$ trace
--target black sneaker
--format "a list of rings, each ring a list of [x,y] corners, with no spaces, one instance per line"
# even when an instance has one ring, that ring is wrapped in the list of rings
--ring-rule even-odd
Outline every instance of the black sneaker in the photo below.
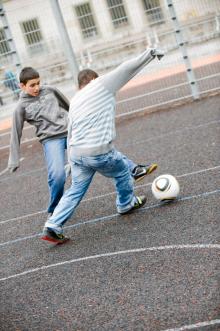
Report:
[[[44,228],[43,232],[43,236],[40,238],[43,240],[58,244],[62,244],[70,240],[68,239],[70,238],[65,237],[63,234],[59,234],[52,230],[53,229],[48,228]]]
[[[125,212],[120,212],[120,214],[125,215],[123,214],[128,214],[135,210],[140,208],[143,207],[143,206],[146,202],[146,196],[142,195],[143,196],[136,196],[137,201],[136,202],[134,206],[129,210]]]
[[[134,169],[132,173],[132,175],[135,181],[137,182],[144,178],[147,175],[151,173],[156,170],[158,165],[155,163],[148,165],[137,165]]]

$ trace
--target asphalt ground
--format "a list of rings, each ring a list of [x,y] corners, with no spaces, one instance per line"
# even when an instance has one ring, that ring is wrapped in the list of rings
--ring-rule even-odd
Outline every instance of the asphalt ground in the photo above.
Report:
[[[160,165],[157,171],[135,185],[135,192],[147,194],[146,207],[126,216],[120,216],[116,214],[114,188],[111,181],[97,174],[94,179],[87,194],[74,215],[66,224],[65,232],[72,240],[68,243],[59,247],[40,241],[40,234],[47,216],[45,211],[47,206],[48,194],[46,173],[41,145],[35,140],[24,143],[21,148],[21,168],[12,175],[5,171],[7,164],[9,136],[7,131],[1,133],[0,184],[1,211],[0,216],[0,240],[1,258],[0,281],[1,292],[0,321],[0,330],[35,330],[100,331],[104,330],[167,331],[196,330],[215,331],[220,330],[219,261],[219,241],[220,153],[219,149],[220,129],[220,96],[215,96],[182,106],[122,121],[117,124],[117,148],[138,163],[156,162]],[[151,194],[151,183],[157,175],[170,173],[178,179],[181,189],[177,202],[162,206]],[[24,135],[24,139],[32,139],[34,130],[26,128]],[[71,183],[68,179],[66,187]]]

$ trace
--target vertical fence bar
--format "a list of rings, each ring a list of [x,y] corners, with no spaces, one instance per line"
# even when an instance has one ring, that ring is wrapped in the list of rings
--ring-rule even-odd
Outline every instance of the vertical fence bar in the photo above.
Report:
[[[55,18],[56,21],[58,25],[59,30],[63,43],[68,60],[71,70],[72,76],[76,85],[77,85],[77,75],[79,70],[76,58],[72,48],[71,42],[68,35],[65,24],[62,14],[60,6],[58,2],[58,0],[51,0],[51,3]]]
[[[178,45],[182,54],[182,55],[186,69],[188,81],[191,89],[192,95],[195,100],[200,98],[199,97],[199,89],[191,64],[187,51],[183,37],[183,36],[176,12],[173,4],[173,0],[167,0],[167,3],[170,16],[171,20],[172,20],[175,31],[175,34]]]
[[[2,2],[0,0],[0,17],[2,21],[3,25],[3,28],[5,32],[6,40],[8,43],[11,51],[7,52],[7,55],[11,55],[13,59],[13,61],[16,67],[17,71],[20,71],[21,67],[21,62],[14,42],[8,21]]]

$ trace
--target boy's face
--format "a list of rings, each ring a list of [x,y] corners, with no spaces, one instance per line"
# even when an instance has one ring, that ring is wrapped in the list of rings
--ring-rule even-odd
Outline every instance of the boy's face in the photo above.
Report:
[[[36,78],[34,79],[28,80],[26,84],[20,83],[20,86],[23,91],[28,94],[34,97],[37,96],[38,96],[40,87],[40,78]]]

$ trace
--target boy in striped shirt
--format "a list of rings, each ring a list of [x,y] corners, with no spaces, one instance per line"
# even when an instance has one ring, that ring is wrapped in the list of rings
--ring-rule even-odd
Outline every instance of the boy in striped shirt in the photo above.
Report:
[[[161,51],[156,49],[147,49],[138,56],[125,62],[110,72],[100,77],[92,70],[79,73],[79,84],[80,90],[73,98],[70,103],[68,136],[69,153],[69,157],[71,164],[71,169],[74,174],[71,187],[66,191],[54,211],[52,216],[48,219],[45,225],[42,239],[56,243],[64,243],[67,239],[63,233],[63,226],[73,213],[85,194],[89,186],[96,171],[103,175],[114,179],[116,191],[116,206],[119,214],[126,214],[136,209],[140,208],[146,203],[146,196],[135,196],[134,192],[133,181],[128,165],[121,153],[114,148],[114,141],[116,136],[115,127],[115,94],[146,65],[156,57],[159,59],[165,54]]]

